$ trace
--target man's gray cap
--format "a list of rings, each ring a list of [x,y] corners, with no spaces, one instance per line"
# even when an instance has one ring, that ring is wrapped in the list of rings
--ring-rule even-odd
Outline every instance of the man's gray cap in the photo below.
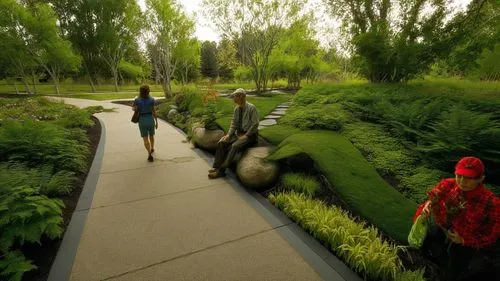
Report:
[[[246,96],[246,92],[243,88],[239,88],[235,90],[230,96],[232,98],[236,96],[240,96],[241,95]]]

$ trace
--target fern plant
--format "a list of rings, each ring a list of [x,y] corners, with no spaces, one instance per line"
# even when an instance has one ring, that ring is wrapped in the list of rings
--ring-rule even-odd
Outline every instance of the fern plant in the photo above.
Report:
[[[74,172],[85,172],[87,165],[87,158],[89,154],[88,140],[79,130],[67,130],[56,125],[44,122],[38,122],[26,120],[22,122],[6,121],[0,127],[0,161],[14,161],[26,163],[28,166],[51,165],[55,171],[62,170],[66,170]],[[81,141],[86,138],[86,142]]]
[[[39,195],[35,189],[25,186],[6,186],[2,185],[0,188],[0,250],[6,252],[16,243],[23,245],[26,241],[35,243],[39,243],[41,236],[44,235],[52,239],[60,237],[63,231],[61,225],[63,223],[62,212],[64,205],[62,201],[58,199],[50,199],[43,195]]]
[[[24,273],[37,268],[37,267],[32,264],[31,261],[27,261],[23,255],[20,251],[6,252],[4,253],[0,250],[0,280],[21,281]]]
[[[488,113],[480,113],[468,110],[464,105],[455,105],[448,111],[443,113],[440,119],[431,126],[432,132],[428,133],[425,138],[425,144],[417,148],[417,150],[425,153],[429,156],[438,160],[445,159],[443,165],[455,162],[465,155],[476,155],[482,159],[498,163],[500,162],[500,123],[494,120],[492,115]]]

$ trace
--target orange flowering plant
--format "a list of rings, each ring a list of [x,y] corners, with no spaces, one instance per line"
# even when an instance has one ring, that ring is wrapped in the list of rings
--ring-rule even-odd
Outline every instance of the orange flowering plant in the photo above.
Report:
[[[211,129],[209,130],[218,129],[218,127],[216,123],[216,119],[218,118],[218,110],[217,101],[218,97],[217,96],[217,92],[211,88],[210,87],[202,97],[203,105],[203,111],[202,120],[206,129]]]

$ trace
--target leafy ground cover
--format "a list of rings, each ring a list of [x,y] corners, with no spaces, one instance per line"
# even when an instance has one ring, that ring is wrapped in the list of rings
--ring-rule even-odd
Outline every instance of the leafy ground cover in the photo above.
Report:
[[[99,107],[80,109],[60,103],[51,102],[43,98],[22,98],[18,99],[0,99],[0,280],[46,280],[52,262],[57,252],[61,238],[75,208],[100,136],[100,127],[90,118],[91,114],[104,110]]]

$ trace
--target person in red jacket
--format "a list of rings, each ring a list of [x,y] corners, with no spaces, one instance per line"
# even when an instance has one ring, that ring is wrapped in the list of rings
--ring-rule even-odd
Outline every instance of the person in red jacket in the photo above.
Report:
[[[444,270],[445,280],[478,280],[478,274],[488,274],[490,279],[481,280],[500,280],[499,267],[500,253],[499,249],[500,223],[500,201],[498,197],[484,186],[484,166],[481,160],[475,157],[464,157],[455,166],[455,178],[445,179],[435,186],[428,194],[428,200],[419,206],[414,216],[413,221],[420,215],[431,216],[435,222],[430,228],[421,249],[424,256],[440,265]],[[494,278],[491,274],[499,275]],[[490,272],[485,273],[484,268]]]

